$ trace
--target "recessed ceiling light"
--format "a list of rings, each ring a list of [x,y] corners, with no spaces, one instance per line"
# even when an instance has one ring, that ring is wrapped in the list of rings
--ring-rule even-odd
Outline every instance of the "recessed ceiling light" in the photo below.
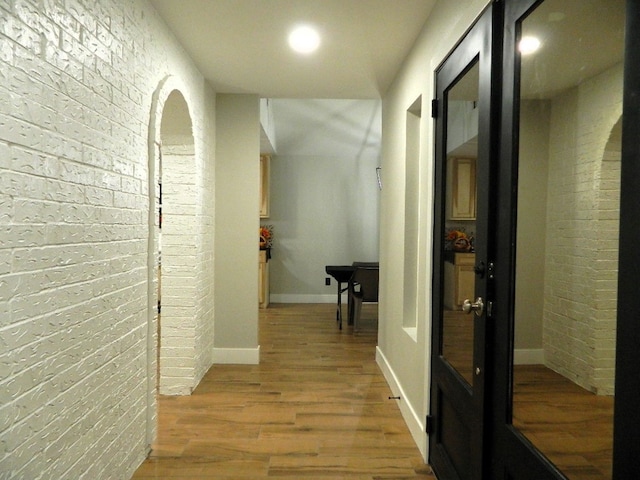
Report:
[[[317,31],[313,28],[307,25],[303,25],[295,28],[290,34],[288,38],[290,47],[296,52],[304,54],[309,54],[317,50],[320,44],[320,37]]]
[[[535,52],[540,48],[541,44],[540,40],[538,38],[531,36],[524,36],[520,41],[518,47],[519,51],[524,55],[531,54]]]

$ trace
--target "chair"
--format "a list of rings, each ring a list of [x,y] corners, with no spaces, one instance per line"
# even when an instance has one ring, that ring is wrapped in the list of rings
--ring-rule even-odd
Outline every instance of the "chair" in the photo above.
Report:
[[[379,267],[371,265],[355,265],[355,270],[348,284],[349,296],[349,315],[352,322],[354,332],[357,331],[363,302],[378,302],[379,280]]]

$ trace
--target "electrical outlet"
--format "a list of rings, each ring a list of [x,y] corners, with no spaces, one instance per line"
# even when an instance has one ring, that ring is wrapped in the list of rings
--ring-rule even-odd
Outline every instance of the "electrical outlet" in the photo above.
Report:
[[[331,279],[330,277],[326,277],[325,280],[325,284],[326,286],[330,286],[331,284]]]

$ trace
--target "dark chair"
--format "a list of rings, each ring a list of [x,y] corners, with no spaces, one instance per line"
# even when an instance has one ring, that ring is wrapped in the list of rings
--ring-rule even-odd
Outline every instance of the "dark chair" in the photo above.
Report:
[[[372,303],[378,303],[379,279],[379,267],[371,265],[362,266],[358,266],[354,264],[355,270],[348,284],[349,294],[349,311],[350,319],[353,324],[353,331],[357,331],[363,302]]]

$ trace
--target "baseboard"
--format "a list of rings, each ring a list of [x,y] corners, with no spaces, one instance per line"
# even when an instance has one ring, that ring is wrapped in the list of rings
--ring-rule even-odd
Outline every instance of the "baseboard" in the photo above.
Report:
[[[337,292],[332,294],[278,294],[270,293],[270,303],[300,304],[327,303],[337,303]],[[347,300],[347,296],[346,292],[342,296],[342,303],[346,304]]]
[[[236,364],[255,365],[259,364],[260,358],[260,345],[255,348],[213,348],[213,364]]]
[[[394,396],[401,398],[396,401],[400,409],[403,418],[408,427],[413,438],[425,462],[427,461],[427,437],[425,431],[425,426],[413,407],[407,400],[407,398],[392,369],[386,358],[380,349],[376,346],[376,362],[380,368]]]
[[[514,349],[514,365],[535,365],[544,364],[544,349]]]

